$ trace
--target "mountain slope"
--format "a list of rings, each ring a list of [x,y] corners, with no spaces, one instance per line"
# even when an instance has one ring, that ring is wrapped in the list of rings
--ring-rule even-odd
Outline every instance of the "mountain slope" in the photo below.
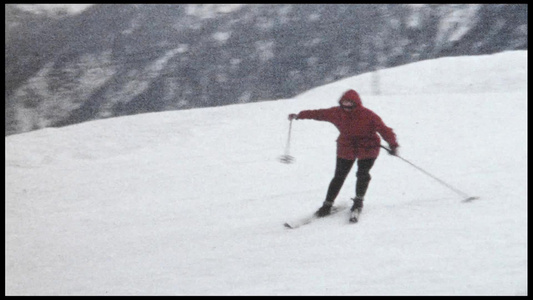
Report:
[[[226,105],[292,97],[309,89],[376,69],[393,67],[417,61],[447,56],[477,55],[495,53],[507,50],[527,50],[527,4],[486,5],[473,4],[409,5],[402,4],[326,5],[270,4],[232,6],[162,4],[97,4],[79,14],[47,19],[41,15],[30,17],[15,9],[13,5],[6,5],[5,81],[6,87],[5,135],[49,127],[59,127],[97,119],[142,113]]]

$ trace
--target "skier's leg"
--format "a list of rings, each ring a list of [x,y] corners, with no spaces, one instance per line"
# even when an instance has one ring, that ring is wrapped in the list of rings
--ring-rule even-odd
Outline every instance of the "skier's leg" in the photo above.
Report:
[[[368,159],[358,160],[357,165],[358,163],[358,169],[356,173],[357,180],[356,183],[356,198],[363,199],[365,195],[368,188],[369,183],[371,179],[369,172],[373,165],[376,159]]]
[[[354,160],[349,160],[337,157],[335,173],[334,177],[331,181],[328,189],[326,198],[325,202],[333,203],[335,200],[343,185],[345,180],[351,169],[354,163]]]
[[[317,217],[322,217],[330,214],[331,208],[339,192],[342,187],[344,182],[354,163],[354,161],[352,160],[343,159],[338,157],[337,160],[334,178],[331,181],[327,192],[326,199],[323,203],[322,207],[316,212]]]

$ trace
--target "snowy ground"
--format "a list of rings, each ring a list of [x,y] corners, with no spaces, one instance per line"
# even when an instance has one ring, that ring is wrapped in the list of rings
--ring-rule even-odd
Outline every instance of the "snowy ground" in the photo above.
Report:
[[[6,137],[5,295],[527,295],[527,50],[476,57],[443,58],[380,71],[382,95],[374,96],[370,93],[370,75],[362,75],[321,87],[288,100],[139,115],[95,121],[57,129],[52,128]],[[291,153],[297,160],[291,165],[280,164],[276,158],[283,153],[288,129],[287,114],[306,109],[334,106],[342,93],[349,88],[359,90],[365,105],[379,114],[396,133],[401,146],[400,155],[457,188],[481,199],[463,204],[461,197],[411,166],[383,151],[371,172],[373,178],[367,194],[361,223],[348,225],[348,216],[341,213],[294,230],[284,229],[282,223],[312,214],[321,204],[334,170],[336,129],[328,123],[302,120],[293,122]],[[355,186],[355,168],[336,201],[340,205],[349,205]]]

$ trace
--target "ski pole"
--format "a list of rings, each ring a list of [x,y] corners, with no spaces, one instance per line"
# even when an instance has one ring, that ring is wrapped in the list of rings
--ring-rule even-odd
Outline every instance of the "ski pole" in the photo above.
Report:
[[[292,118],[290,121],[289,128],[288,137],[285,150],[285,154],[281,156],[280,156],[279,160],[283,163],[290,164],[294,159],[289,153],[290,148],[290,144],[292,127]]]
[[[396,154],[395,156],[399,158],[417,169],[435,180],[464,198],[463,202],[467,202],[478,199],[480,197],[474,197],[470,196],[462,191],[455,188],[449,184],[440,179],[421,168],[417,166],[409,161]],[[380,145],[381,147],[390,153],[392,151],[382,145]]]

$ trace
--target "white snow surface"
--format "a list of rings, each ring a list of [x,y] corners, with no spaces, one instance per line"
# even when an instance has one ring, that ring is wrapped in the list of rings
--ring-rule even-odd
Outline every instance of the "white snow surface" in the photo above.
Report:
[[[292,99],[210,108],[153,113],[94,121],[61,128],[50,128],[6,137],[5,264],[5,295],[527,295],[527,51],[512,51],[487,56],[440,58],[379,71],[382,95],[371,95],[371,74],[365,74],[313,89]],[[393,128],[400,144],[399,155],[467,194],[481,199],[463,204],[461,196],[398,158],[382,151],[371,172],[372,178],[359,224],[348,224],[348,213],[340,213],[293,230],[283,228],[282,223],[311,215],[321,204],[334,171],[336,130],[330,123],[305,120],[293,121],[290,154],[296,158],[293,164],[281,164],[277,158],[284,153],[289,126],[287,115],[305,109],[326,108],[336,105],[340,95],[350,87],[360,92],[364,105],[379,114],[387,125]],[[355,191],[355,165],[335,203],[349,206]]]

